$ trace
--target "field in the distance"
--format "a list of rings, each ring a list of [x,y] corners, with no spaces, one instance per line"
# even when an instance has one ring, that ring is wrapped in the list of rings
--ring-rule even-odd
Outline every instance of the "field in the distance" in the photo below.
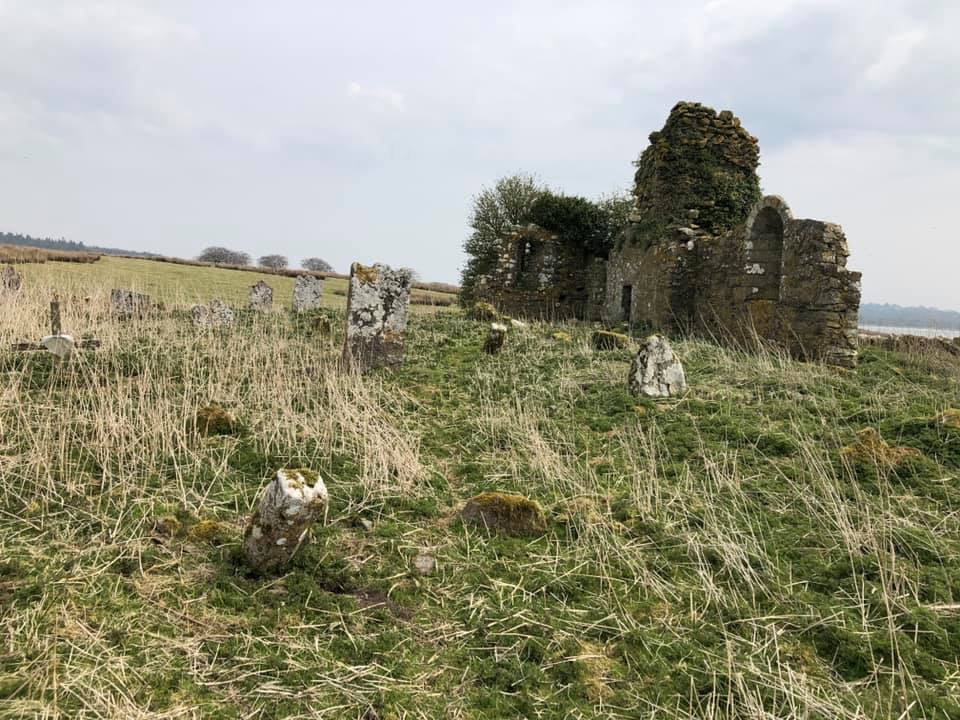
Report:
[[[261,279],[273,288],[275,305],[290,308],[295,278],[258,272],[179,264],[141,259],[102,256],[97,262],[86,264],[55,262],[16,265],[27,283],[51,287],[122,288],[131,289],[151,295],[155,300],[170,305],[186,305],[218,298],[235,307],[246,307],[249,287]],[[331,307],[344,307],[347,281],[342,278],[331,277],[325,280],[324,302]],[[434,298],[442,301],[450,299],[449,294],[417,289],[412,292],[415,299]]]
[[[568,324],[569,343],[552,337],[558,327],[535,324],[511,332],[503,354],[491,358],[480,350],[488,326],[453,312],[413,314],[403,368],[359,377],[338,369],[342,324],[327,338],[306,317],[238,312],[238,326],[224,332],[194,328],[179,307],[141,321],[118,323],[108,313],[109,286],[134,286],[164,299],[204,300],[217,294],[242,308],[253,274],[231,279],[151,262],[145,267],[184,274],[175,289],[109,258],[81,269],[116,275],[73,275],[69,289],[90,301],[66,303],[64,325],[97,336],[104,345],[62,364],[47,353],[12,353],[7,343],[42,333],[50,290],[72,266],[25,266],[25,294],[0,309],[0,718],[343,718],[360,720],[539,718],[795,719],[960,718],[960,368],[955,361],[866,349],[859,369],[844,371],[677,337],[674,347],[686,365],[690,391],[663,403],[631,397],[625,385],[631,350],[593,351],[589,325]],[[242,562],[239,539],[262,486],[282,466],[315,468],[327,480],[332,506],[310,545],[281,578],[256,577]],[[542,505],[547,531],[530,539],[505,537],[463,524],[456,515],[467,499],[487,489],[524,493]],[[233,433],[209,438],[195,431],[196,410],[215,401],[239,421]],[[422,576],[413,563],[419,553],[437,558],[436,572]]]

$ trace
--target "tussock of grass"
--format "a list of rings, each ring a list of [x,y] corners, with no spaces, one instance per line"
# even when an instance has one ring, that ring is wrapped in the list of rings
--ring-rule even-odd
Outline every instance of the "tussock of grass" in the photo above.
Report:
[[[858,370],[846,372],[677,338],[692,391],[662,404],[630,397],[625,384],[629,355],[594,352],[587,326],[531,327],[494,357],[481,352],[485,325],[448,314],[413,317],[406,364],[396,372],[358,376],[337,371],[338,342],[322,343],[305,318],[240,314],[238,327],[222,334],[198,331],[179,313],[122,324],[110,319],[103,294],[80,285],[66,294],[91,295],[90,303],[65,303],[64,327],[96,334],[104,346],[65,363],[41,353],[0,355],[0,503],[0,632],[0,704],[11,717],[93,717],[354,718],[373,708],[381,718],[960,718],[960,432],[943,420],[945,408],[960,407],[960,368],[868,347]],[[258,578],[243,565],[239,539],[260,487],[281,466],[319,471],[330,491],[329,517],[286,575]],[[516,538],[451,520],[469,498],[494,490],[526,496],[545,510],[542,533]],[[38,335],[50,293],[29,285],[0,323],[0,343]],[[243,411],[244,434],[203,437],[184,422],[212,398]],[[852,462],[841,453],[867,426],[892,448],[912,448],[918,454],[900,463]],[[437,571],[422,576],[411,563],[422,552],[437,558]],[[372,520],[370,532],[356,526],[358,516]],[[569,333],[572,342],[555,342],[554,331]]]

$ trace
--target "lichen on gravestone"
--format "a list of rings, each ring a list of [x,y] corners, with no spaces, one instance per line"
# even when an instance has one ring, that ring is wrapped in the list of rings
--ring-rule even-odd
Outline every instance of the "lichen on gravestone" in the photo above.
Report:
[[[152,308],[151,299],[149,295],[136,292],[132,290],[115,288],[111,290],[110,302],[112,315],[120,319],[129,319],[135,317],[142,317],[149,313]]]
[[[411,279],[409,271],[404,269],[394,270],[385,265],[378,264],[370,267],[355,262],[351,267],[347,300],[346,335],[343,353],[344,363],[349,367],[362,371],[375,368],[399,364],[402,360],[410,297]]]
[[[244,554],[250,566],[258,572],[266,574],[281,571],[308,540],[310,530],[316,520],[322,516],[328,504],[328,491],[323,481],[316,472],[306,469],[281,469],[267,486],[246,530],[243,543]]]
[[[294,312],[300,312],[316,310],[321,308],[321,303],[324,287],[324,282],[323,278],[311,276],[297,276],[293,291],[293,299],[292,303]]]
[[[273,290],[265,281],[260,280],[250,288],[249,295],[249,306],[252,311],[265,312],[271,310],[273,305]]]

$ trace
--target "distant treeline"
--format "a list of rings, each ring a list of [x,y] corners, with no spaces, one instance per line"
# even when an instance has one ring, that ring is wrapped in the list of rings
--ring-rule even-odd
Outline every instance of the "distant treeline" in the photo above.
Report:
[[[87,245],[81,242],[70,241],[63,238],[58,239],[48,238],[36,238],[26,235],[14,233],[0,232],[0,244],[25,246],[68,253],[84,253],[118,255],[141,257],[153,257],[157,255],[153,253]]]
[[[890,304],[875,304],[868,303],[860,305],[860,324],[896,327],[924,328],[960,330],[960,312],[927,307],[906,307]]]

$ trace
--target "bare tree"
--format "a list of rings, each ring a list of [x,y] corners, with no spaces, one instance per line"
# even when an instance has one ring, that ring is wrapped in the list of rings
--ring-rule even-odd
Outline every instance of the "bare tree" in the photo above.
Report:
[[[200,254],[197,259],[202,262],[208,262],[212,263],[245,266],[250,264],[251,258],[247,253],[218,246],[212,246],[204,249]]]
[[[282,269],[288,267],[288,259],[284,256],[276,254],[262,256],[258,260],[258,266],[273,269]]]
[[[321,258],[311,257],[303,260],[301,264],[304,269],[317,272],[333,272],[333,268],[331,264]]]

